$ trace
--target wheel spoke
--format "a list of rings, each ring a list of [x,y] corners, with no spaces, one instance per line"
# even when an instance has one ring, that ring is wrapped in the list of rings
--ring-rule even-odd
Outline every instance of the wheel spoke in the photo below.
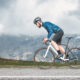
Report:
[[[70,61],[69,60],[69,64],[70,64],[72,68],[78,68],[78,64],[79,66],[78,62],[80,61],[80,49],[78,48],[71,48],[68,53]]]
[[[55,60],[54,54],[49,50],[47,56],[44,58],[45,53],[47,49],[48,48],[41,48],[37,50],[34,55],[34,60],[36,64],[37,65],[41,68],[46,68],[47,66],[47,68],[52,66]]]

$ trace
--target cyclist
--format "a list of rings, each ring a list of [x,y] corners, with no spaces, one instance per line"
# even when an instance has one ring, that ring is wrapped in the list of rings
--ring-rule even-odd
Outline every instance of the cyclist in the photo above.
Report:
[[[42,27],[46,29],[48,33],[48,34],[47,38],[44,38],[43,41],[45,43],[48,41],[46,40],[52,39],[51,42],[52,45],[56,50],[58,54],[57,57],[63,60],[67,57],[66,56],[65,51],[61,45],[61,41],[64,34],[63,30],[58,26],[50,22],[43,22],[41,18],[40,17],[36,17],[33,22],[34,22],[34,25],[35,23],[37,27],[40,28]],[[63,57],[60,57],[60,54],[63,53]],[[54,34],[55,34],[55,35],[54,36]]]

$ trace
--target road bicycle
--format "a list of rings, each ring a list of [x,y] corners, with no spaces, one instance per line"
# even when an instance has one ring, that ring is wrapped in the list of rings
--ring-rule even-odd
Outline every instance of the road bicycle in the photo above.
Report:
[[[34,62],[36,65],[37,66],[40,68],[45,69],[51,68],[52,67],[56,65],[54,64],[59,64],[60,63],[64,65],[65,67],[67,65],[73,68],[78,68],[74,66],[76,66],[78,61],[80,58],[79,51],[80,53],[80,47],[75,47],[69,48],[69,44],[70,40],[74,37],[65,37],[69,40],[67,40],[67,44],[61,44],[65,50],[66,58],[68,58],[68,60],[62,60],[55,57],[58,55],[58,54],[54,47],[51,45],[51,40],[48,40],[48,44],[47,45],[46,43],[47,47],[42,47],[36,50],[34,54]]]

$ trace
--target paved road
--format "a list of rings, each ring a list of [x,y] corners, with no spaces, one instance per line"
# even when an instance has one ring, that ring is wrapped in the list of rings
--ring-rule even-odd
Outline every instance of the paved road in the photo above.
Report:
[[[27,77],[27,80],[53,80],[55,78],[57,80],[68,80],[66,79],[70,80],[68,79],[73,80],[80,80],[80,69],[66,69],[68,68],[64,69],[49,69],[45,70],[36,68],[0,68],[0,80],[20,80],[18,79],[22,80],[26,80]],[[12,78],[13,76],[13,79],[8,79],[11,78]]]

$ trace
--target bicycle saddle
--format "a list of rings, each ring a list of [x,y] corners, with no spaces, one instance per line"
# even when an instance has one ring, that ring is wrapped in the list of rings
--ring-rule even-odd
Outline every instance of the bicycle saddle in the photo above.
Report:
[[[74,37],[65,37],[68,39],[72,39]]]

